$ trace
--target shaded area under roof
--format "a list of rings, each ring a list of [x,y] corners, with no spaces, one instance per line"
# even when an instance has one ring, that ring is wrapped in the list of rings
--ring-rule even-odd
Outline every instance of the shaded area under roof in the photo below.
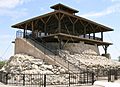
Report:
[[[59,11],[55,10],[57,11],[52,12],[39,16],[35,17],[30,19],[16,24],[12,26],[14,28],[25,29],[25,24],[30,23],[33,21],[40,20],[42,18],[48,17],[49,16],[54,15],[58,13],[61,13],[71,17],[75,18],[79,20],[89,22],[87,23],[93,24],[102,28],[102,31],[100,32],[112,31],[114,30],[110,28],[95,22],[82,17],[81,17],[74,15],[68,13],[63,11]],[[96,29],[96,33],[99,32],[101,31],[97,31]]]
[[[44,40],[49,42],[50,41],[57,41],[58,36],[60,39],[61,37],[63,41],[65,41],[69,40],[70,42],[78,42],[83,41],[88,44],[94,44],[92,43],[99,45],[97,46],[104,45],[112,45],[112,43],[105,42],[91,39],[83,38],[76,36],[66,34],[60,33],[56,33],[58,34],[54,34],[46,36],[41,37],[43,40],[44,38]],[[73,40],[74,40],[75,41],[73,41]]]

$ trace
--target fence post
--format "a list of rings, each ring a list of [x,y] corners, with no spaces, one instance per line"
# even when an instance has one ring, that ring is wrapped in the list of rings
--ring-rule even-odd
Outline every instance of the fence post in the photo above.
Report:
[[[8,73],[6,73],[5,78],[6,76],[5,83],[6,84],[8,84]]]
[[[89,77],[88,73],[89,74],[88,69],[87,71],[87,83],[89,83],[88,79],[89,80],[88,76]]]
[[[86,72],[85,71],[83,75],[85,76],[83,76],[84,78],[83,77],[84,82],[82,83],[86,83],[86,75],[85,77]]]
[[[115,80],[119,79],[117,78],[118,74],[118,71],[116,70],[113,72],[115,73],[114,78]]]
[[[44,75],[44,87],[46,87],[46,75]]]
[[[2,74],[0,70],[0,82],[2,82]]]
[[[69,87],[70,85],[70,72],[69,74]]]
[[[94,83],[94,72],[92,72],[92,86]]]
[[[111,70],[109,70],[108,73],[108,82],[112,81],[111,80]]]
[[[23,86],[25,86],[25,74],[23,74]]]

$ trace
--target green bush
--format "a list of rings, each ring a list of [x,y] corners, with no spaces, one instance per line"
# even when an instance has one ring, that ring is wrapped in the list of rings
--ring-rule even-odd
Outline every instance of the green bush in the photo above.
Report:
[[[0,61],[0,69],[4,66],[5,62],[6,61]]]

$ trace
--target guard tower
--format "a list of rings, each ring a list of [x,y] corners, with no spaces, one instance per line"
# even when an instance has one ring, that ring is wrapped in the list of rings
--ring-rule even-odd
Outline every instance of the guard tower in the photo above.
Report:
[[[107,54],[107,49],[109,45],[112,45],[112,43],[106,42],[103,41],[103,33],[105,32],[112,31],[114,30],[110,28],[92,21],[76,15],[75,13],[76,13],[80,12],[74,9],[59,3],[55,5],[50,7],[50,8],[54,9],[54,11],[40,16],[36,17],[30,19],[19,23],[12,26],[13,28],[17,28],[22,29],[24,33],[23,32],[23,37],[26,38],[28,36],[30,36],[34,38],[40,42],[44,41],[46,43],[57,43],[57,48],[55,50],[59,49],[60,50],[64,49],[64,45],[68,43],[78,43],[82,42],[86,44],[89,44],[99,46],[103,46],[104,50],[105,50],[105,54]],[[28,35],[27,31],[31,31],[31,34]],[[99,34],[99,37],[96,35]]]

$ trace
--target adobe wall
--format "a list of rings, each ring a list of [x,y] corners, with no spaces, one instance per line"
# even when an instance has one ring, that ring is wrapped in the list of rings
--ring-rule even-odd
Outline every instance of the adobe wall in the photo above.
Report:
[[[100,53],[99,54],[99,50],[97,46],[97,45],[84,44],[84,42],[79,42],[81,43],[69,43],[66,45],[65,45],[64,49],[71,51],[71,52],[80,53],[94,54],[95,54],[99,55]]]
[[[79,42],[81,43],[69,43],[65,44],[63,48],[61,49],[63,50],[67,50],[71,52],[80,53],[84,53],[95,54],[100,55],[99,50],[97,45],[84,44],[84,42]],[[46,46],[52,50],[55,51],[55,50],[59,50],[59,44],[57,43],[47,43]]]

